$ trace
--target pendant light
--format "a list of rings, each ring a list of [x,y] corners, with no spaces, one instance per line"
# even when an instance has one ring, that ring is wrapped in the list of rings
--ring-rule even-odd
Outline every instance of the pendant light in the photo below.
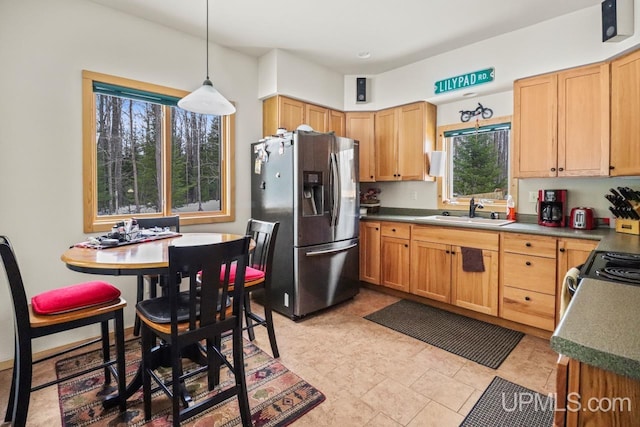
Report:
[[[236,110],[234,106],[222,95],[214,88],[212,83],[209,78],[209,0],[206,0],[206,30],[207,32],[206,37],[207,45],[206,58],[207,62],[206,67],[207,72],[206,77],[201,87],[178,101],[178,107],[195,113],[220,116],[233,114]]]

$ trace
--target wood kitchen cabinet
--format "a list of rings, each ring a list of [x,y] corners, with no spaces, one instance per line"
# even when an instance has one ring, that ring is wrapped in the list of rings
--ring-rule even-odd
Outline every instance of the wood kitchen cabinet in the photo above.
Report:
[[[283,128],[289,131],[293,131],[300,125],[305,123],[305,104],[304,102],[278,95],[263,101],[263,136],[275,135],[278,128]]]
[[[359,244],[360,248],[360,280],[375,284],[380,284],[380,267],[381,233],[380,222],[360,221],[360,228]]]
[[[471,310],[495,316],[498,314],[498,294],[499,238],[497,233],[425,226],[414,226],[411,235],[411,293],[451,304]],[[484,267],[484,272],[468,272],[463,269],[462,246],[481,250]]]
[[[558,411],[554,412],[554,427],[624,426],[637,426],[640,418],[640,381],[560,355],[557,366],[556,383],[556,407]]]
[[[551,331],[555,329],[556,307],[556,239],[550,237],[511,233],[504,233],[502,243],[502,256],[500,317],[546,330]]]
[[[359,141],[359,182],[375,182],[375,161],[376,161],[374,141],[375,127],[374,129],[375,117],[375,112],[346,112],[346,137]]]
[[[600,63],[518,80],[514,83],[513,162],[513,177],[609,176],[609,64]]]
[[[405,292],[409,292],[410,266],[410,224],[402,223],[383,223],[381,225],[381,242],[380,247],[381,269],[381,277],[380,284],[384,286]]]
[[[279,95],[263,100],[263,132],[264,136],[275,134],[278,128],[283,128],[289,131],[295,130],[302,124],[307,124],[315,130],[319,132],[325,132],[334,131],[337,136],[345,136],[346,132],[345,114],[341,111],[337,111],[324,107]]]
[[[346,131],[346,115],[344,112],[333,110],[329,110],[329,124],[328,131],[334,131],[335,135],[345,137],[347,136]]]
[[[329,127],[330,110],[327,108],[311,104],[306,103],[304,104],[305,112],[304,119],[304,123],[312,127],[315,131],[322,132],[327,132]]]
[[[556,299],[556,305],[555,324],[557,325],[560,320],[560,303],[561,293],[565,275],[569,269],[582,265],[587,259],[590,254],[598,246],[598,241],[579,239],[562,238],[557,240],[557,253],[556,257],[557,261]]]
[[[419,102],[402,106],[379,111],[375,115],[375,156],[376,160],[375,173],[376,181],[397,181],[424,180],[426,176],[426,151],[432,150],[435,145],[436,106],[425,102]]]
[[[611,143],[610,176],[636,176],[640,174],[640,132],[640,84],[640,49],[616,59],[611,62]]]

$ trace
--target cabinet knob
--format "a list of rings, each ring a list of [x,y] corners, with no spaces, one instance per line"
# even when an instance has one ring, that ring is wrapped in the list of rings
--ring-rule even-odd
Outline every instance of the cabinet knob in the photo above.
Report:
[[[561,167],[558,169],[560,172],[564,170],[565,169]]]
[[[528,301],[532,300],[531,299],[529,296],[525,296],[525,300]]]
[[[408,247],[408,244],[405,244],[404,247]]]
[[[372,179],[375,177],[372,175],[370,175],[370,178]]]
[[[394,228],[393,227],[392,232],[396,232],[396,229]]]
[[[451,252],[448,250],[445,251],[446,254],[450,254]]]
[[[610,170],[614,170],[615,168],[615,166],[611,165],[609,167]]]
[[[525,246],[530,247],[531,247],[531,243],[530,242],[526,242],[525,245]]]
[[[551,168],[550,170],[553,172],[557,171],[556,170],[556,168]]]
[[[565,252],[565,248],[560,248],[559,251],[563,253]]]
[[[376,227],[375,230],[378,231],[379,229],[380,228]]]
[[[526,261],[526,263],[524,263],[528,266],[531,266],[531,262],[530,261]]]

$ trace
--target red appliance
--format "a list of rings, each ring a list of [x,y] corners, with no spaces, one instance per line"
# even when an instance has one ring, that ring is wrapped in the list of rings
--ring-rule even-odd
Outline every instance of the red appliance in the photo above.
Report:
[[[592,208],[584,207],[576,207],[571,210],[570,219],[570,227],[574,229],[583,229],[590,230],[595,228],[595,223],[594,212]]]
[[[539,190],[538,201],[538,224],[540,225],[552,227],[566,227],[566,214],[567,190]]]

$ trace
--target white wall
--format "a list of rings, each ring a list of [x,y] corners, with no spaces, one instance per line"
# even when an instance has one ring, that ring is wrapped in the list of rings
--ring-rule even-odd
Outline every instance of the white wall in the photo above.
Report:
[[[275,49],[260,57],[259,64],[260,82],[258,96],[263,99],[276,94],[285,95],[307,101],[334,109],[343,110],[343,102],[344,90],[343,85],[344,77],[340,74],[321,66],[295,56],[285,50]]]
[[[68,270],[60,260],[61,253],[72,244],[85,238],[82,229],[81,70],[85,69],[187,90],[198,88],[205,77],[203,40],[132,17],[84,0],[26,0],[16,1],[0,0],[0,118],[0,234],[10,237],[16,251],[28,297],[47,289],[101,277],[85,275]],[[261,104],[257,96],[257,59],[211,44],[210,69],[213,83],[225,96],[236,102],[236,219],[234,223],[188,227],[187,231],[218,230],[242,233],[250,214],[250,161],[249,144],[261,137]],[[0,274],[0,342],[6,343],[0,350],[0,362],[12,358],[13,316],[4,273]],[[102,277],[120,288],[129,304],[125,316],[127,326],[133,324],[135,299],[135,277]],[[64,340],[71,341],[98,334],[98,330],[83,329],[66,335]],[[61,341],[47,338],[38,343],[37,349],[60,345]]]

